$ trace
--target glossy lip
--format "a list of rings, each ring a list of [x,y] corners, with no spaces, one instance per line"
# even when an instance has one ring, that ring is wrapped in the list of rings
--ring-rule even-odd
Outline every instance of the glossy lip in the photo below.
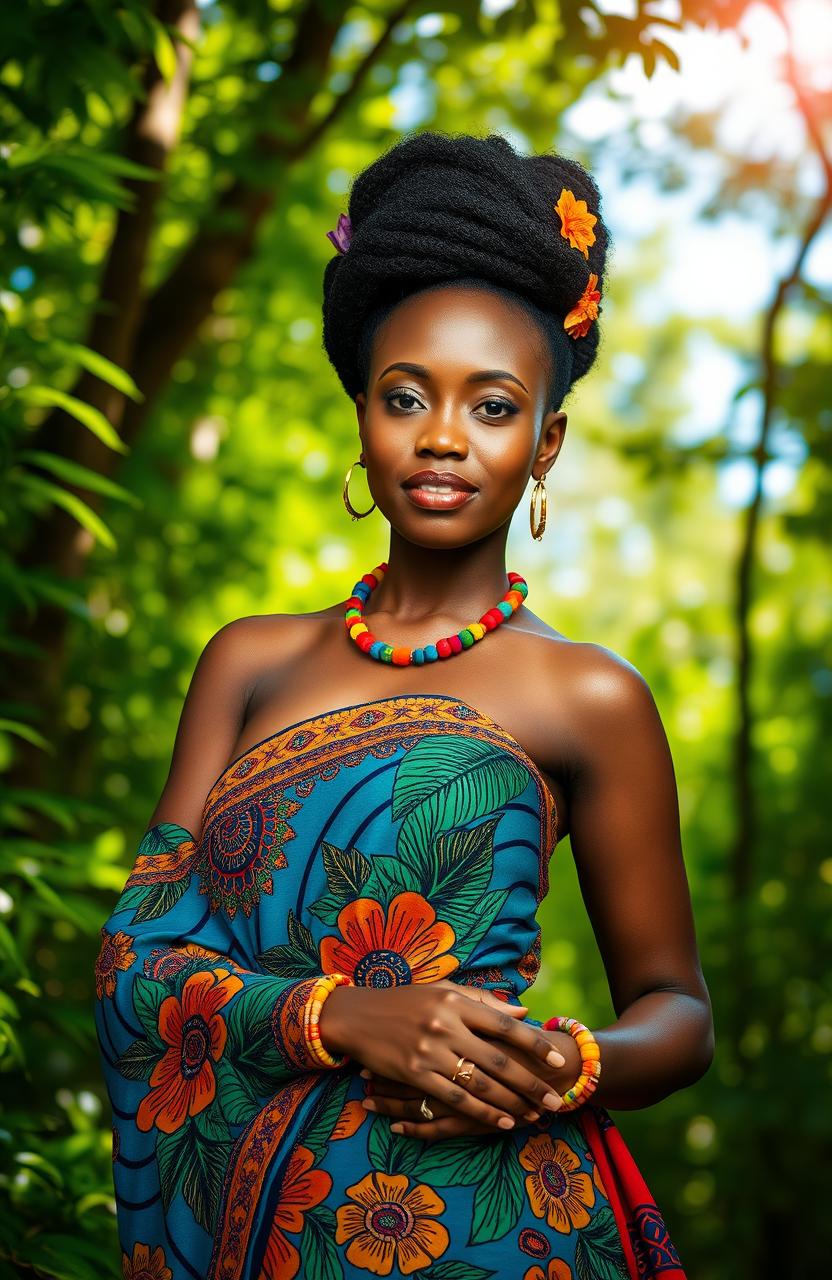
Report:
[[[457,491],[476,492],[476,486],[467,481],[456,473],[450,472],[444,472],[440,473],[432,470],[424,470],[411,474],[403,483],[404,488],[418,488],[423,484],[448,486]]]

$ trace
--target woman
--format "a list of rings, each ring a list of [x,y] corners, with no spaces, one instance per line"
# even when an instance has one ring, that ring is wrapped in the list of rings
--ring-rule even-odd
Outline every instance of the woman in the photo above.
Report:
[[[273,1280],[397,1275],[538,1280],[684,1275],[660,1214],[605,1108],[642,1108],[701,1077],[712,1057],[712,1014],[697,952],[682,854],[673,763],[650,690],[631,664],[597,644],[571,642],[529,611],[523,579],[505,571],[508,522],[533,476],[532,533],[545,527],[544,482],[565,440],[564,394],[595,360],[607,241],[596,184],[579,164],[554,155],[519,156],[503,138],[422,133],[395,146],[356,178],[324,277],[324,344],[357,413],[361,455],[374,501],[391,526],[388,562],[361,580],[348,600],[316,613],[246,617],[221,628],[202,652],[182,712],[169,776],[121,899],[104,927],[96,971],[98,1031],[114,1115],[114,1170],[125,1277]],[[595,1034],[562,1016],[540,1024],[518,999],[539,972],[540,933],[535,914],[548,888],[548,858],[568,831],[618,1018]],[[344,499],[354,517],[362,513],[347,476]]]

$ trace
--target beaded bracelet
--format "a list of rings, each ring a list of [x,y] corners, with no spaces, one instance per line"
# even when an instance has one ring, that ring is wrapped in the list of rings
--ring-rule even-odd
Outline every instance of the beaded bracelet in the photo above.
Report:
[[[326,974],[316,981],[304,1006],[303,1017],[303,1029],[304,1039],[308,1050],[322,1065],[332,1068],[341,1067],[349,1061],[349,1055],[345,1054],[338,1058],[330,1054],[322,1044],[319,1029],[320,1014],[324,1002],[334,989],[340,985],[355,986],[354,981],[347,975],[340,973]]]
[[[556,1020],[556,1029],[571,1035],[578,1045],[581,1053],[581,1073],[573,1086],[563,1094],[563,1105],[558,1109],[561,1113],[574,1110],[586,1102],[597,1087],[601,1071],[600,1048],[591,1031],[584,1025],[573,1018],[558,1016]]]

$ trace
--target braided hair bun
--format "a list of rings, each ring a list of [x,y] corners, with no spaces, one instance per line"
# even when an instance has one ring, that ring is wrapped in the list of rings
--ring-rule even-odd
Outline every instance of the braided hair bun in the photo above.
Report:
[[[425,131],[398,142],[355,177],[349,196],[346,247],[326,263],[323,284],[323,346],[350,398],[366,390],[372,336],[398,303],[416,292],[453,283],[470,283],[508,294],[532,316],[543,331],[552,355],[552,406],[557,409],[572,384],[589,370],[598,351],[598,320],[591,322],[584,336],[572,338],[562,323],[587,289],[591,272],[601,296],[609,237],[600,213],[601,197],[594,179],[579,162],[551,153],[523,156],[499,133],[483,137]],[[565,188],[594,215],[594,242],[580,247],[562,234],[562,219],[555,207]]]

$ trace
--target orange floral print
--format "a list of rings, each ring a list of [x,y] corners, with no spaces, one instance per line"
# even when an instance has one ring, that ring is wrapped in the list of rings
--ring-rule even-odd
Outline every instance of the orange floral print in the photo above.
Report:
[[[597,221],[597,216],[589,212],[586,200],[576,199],[572,191],[567,189],[562,189],[558,201],[554,207],[561,220],[561,235],[568,240],[571,246],[577,249],[588,259],[588,246],[594,244],[596,239],[593,228]]]
[[[159,1008],[158,1029],[161,1039],[169,1047],[150,1075],[151,1090],[139,1104],[136,1123],[139,1129],[146,1132],[155,1126],[165,1133],[173,1133],[190,1116],[196,1115],[208,1107],[215,1097],[216,1083],[213,1066],[222,1057],[227,1037],[225,1022],[218,1012],[243,986],[242,980],[223,969],[195,973],[185,982],[180,998],[172,995],[164,999]]]
[[[166,947],[154,948],[145,960],[144,971],[146,976],[165,981],[172,979],[185,968],[198,962],[204,963],[219,962],[224,969],[237,973],[244,972],[239,965],[226,955],[194,943],[189,943],[181,947]]]
[[[587,1173],[574,1171],[579,1168],[580,1160],[574,1151],[561,1139],[554,1139],[547,1133],[530,1137],[519,1153],[520,1164],[530,1173],[525,1180],[527,1194],[534,1214],[539,1218],[546,1218],[548,1225],[565,1234],[577,1227],[584,1227],[591,1220],[586,1208],[595,1204],[595,1192],[591,1178]]]
[[[191,871],[197,852],[197,847],[193,839],[182,842],[173,849],[149,855],[139,855],[136,859],[132,870],[125,887],[130,888],[141,885],[178,881]]]
[[[605,1199],[609,1199],[600,1173],[597,1162],[593,1161],[592,1177],[596,1188],[600,1195]]]
[[[572,338],[582,337],[586,335],[592,322],[598,317],[598,306],[601,296],[597,288],[598,278],[596,274],[591,273],[585,290],[575,306],[564,319],[563,326]]]
[[[535,1264],[524,1273],[523,1280],[573,1280],[573,1272],[567,1263],[558,1259],[550,1259],[545,1272],[541,1265]]]
[[[123,1280],[172,1280],[172,1270],[167,1267],[164,1252],[161,1246],[154,1248],[152,1252],[149,1245],[138,1242],[133,1247],[132,1259],[124,1252],[122,1256],[122,1274]]]
[[[291,1155],[284,1178],[258,1280],[293,1280],[300,1268],[300,1255],[297,1248],[285,1235],[286,1230],[298,1234],[303,1231],[305,1213],[321,1203],[330,1192],[332,1184],[331,1176],[323,1169],[313,1169],[314,1155],[307,1147],[299,1146]]]
[[[342,1205],[336,1211],[337,1224],[335,1240],[339,1244],[348,1243],[346,1259],[355,1266],[381,1276],[389,1276],[394,1263],[404,1275],[429,1266],[448,1250],[449,1234],[445,1226],[433,1219],[445,1210],[445,1203],[428,1184],[419,1183],[408,1188],[409,1177],[405,1175],[390,1175],[374,1170],[348,1189],[347,1194],[358,1203]]]
[[[453,928],[443,921],[438,921],[433,906],[417,892],[405,891],[394,896],[386,913],[379,902],[370,898],[359,898],[344,906],[338,915],[337,926],[344,940],[330,936],[322,939],[320,947],[322,972],[341,972],[350,976],[356,985],[386,987],[434,981],[445,978],[459,965],[458,959],[449,953],[456,940]]]
[[[359,1099],[354,1099],[346,1102],[330,1135],[330,1140],[341,1140],[352,1136],[370,1116]]]
[[[116,976],[119,971],[127,971],[136,962],[137,956],[131,948],[135,939],[120,931],[111,936],[103,927],[101,931],[101,946],[95,965],[96,994],[99,1001],[107,997],[113,999],[116,985]]]

